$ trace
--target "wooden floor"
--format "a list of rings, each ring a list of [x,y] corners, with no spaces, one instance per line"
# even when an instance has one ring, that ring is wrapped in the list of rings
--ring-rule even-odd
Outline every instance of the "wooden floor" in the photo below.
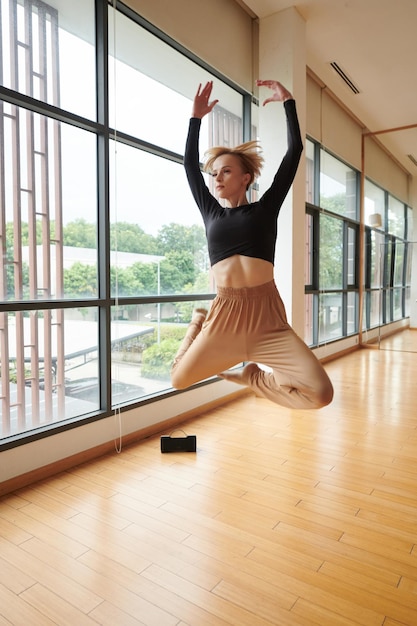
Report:
[[[160,454],[158,436],[0,499],[0,625],[40,626],[57,625],[156,626],[313,626],[380,626],[417,626],[417,352],[396,350],[363,349],[326,365],[335,386],[335,399],[330,406],[318,411],[297,411],[280,408],[265,400],[249,395],[186,423],[187,433],[197,435],[198,453]]]

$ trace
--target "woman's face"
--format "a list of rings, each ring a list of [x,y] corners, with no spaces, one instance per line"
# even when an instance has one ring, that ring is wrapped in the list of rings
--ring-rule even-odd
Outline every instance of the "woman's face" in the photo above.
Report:
[[[225,154],[220,156],[214,161],[212,169],[212,175],[215,180],[215,190],[218,197],[232,201],[240,198],[246,194],[247,186],[250,180],[250,174],[243,171],[241,161],[238,156],[230,154]]]

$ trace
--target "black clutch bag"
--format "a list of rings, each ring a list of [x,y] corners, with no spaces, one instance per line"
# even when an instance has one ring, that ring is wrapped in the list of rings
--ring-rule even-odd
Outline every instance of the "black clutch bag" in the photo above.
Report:
[[[161,450],[162,453],[175,452],[196,452],[197,439],[195,435],[188,435],[182,431],[174,431],[169,435],[165,436],[161,436],[160,440]],[[181,432],[186,436],[172,436],[174,432]]]

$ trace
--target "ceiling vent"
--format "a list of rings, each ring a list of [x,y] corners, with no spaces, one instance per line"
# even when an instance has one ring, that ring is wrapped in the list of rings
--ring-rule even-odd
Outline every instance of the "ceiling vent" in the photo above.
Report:
[[[356,86],[352,80],[341,67],[337,62],[334,61],[330,63],[331,67],[335,70],[340,77],[354,94],[359,94],[360,92],[359,88]]]
[[[417,159],[411,154],[406,155],[408,156],[408,157],[415,166],[417,166]]]

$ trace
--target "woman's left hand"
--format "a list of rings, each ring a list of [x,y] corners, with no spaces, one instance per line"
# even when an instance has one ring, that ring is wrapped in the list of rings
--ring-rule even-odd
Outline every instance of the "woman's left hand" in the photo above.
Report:
[[[262,103],[264,107],[267,103],[275,101],[282,102],[293,98],[292,94],[279,82],[274,80],[262,80],[258,79],[256,82],[257,86],[265,86],[269,88],[273,91],[273,95]]]

